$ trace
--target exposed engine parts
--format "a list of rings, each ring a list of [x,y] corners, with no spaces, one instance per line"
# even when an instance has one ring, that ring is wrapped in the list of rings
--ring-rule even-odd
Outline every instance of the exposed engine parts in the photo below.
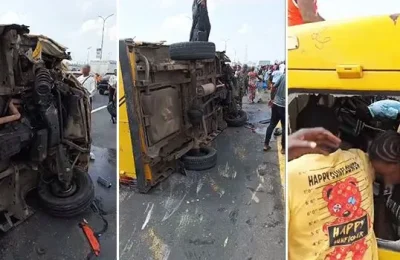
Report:
[[[29,35],[29,27],[16,25],[0,26],[0,173],[0,213],[4,216],[5,222],[0,223],[0,230],[5,231],[22,221],[33,213],[24,200],[27,193],[31,190],[37,188],[42,207],[51,214],[62,217],[79,214],[89,206],[94,197],[93,183],[87,173],[90,147],[90,117],[89,98],[87,93],[73,75],[63,71],[61,64],[62,59],[70,59],[69,54],[65,52],[65,48],[47,37]]]
[[[51,92],[53,84],[51,76],[48,70],[43,66],[46,66],[42,63],[38,63],[35,67],[35,83],[34,85],[37,105],[44,109],[47,109],[52,103],[52,94]]]
[[[60,143],[60,128],[58,113],[54,100],[52,92],[53,82],[49,71],[45,67],[44,69],[44,64],[39,64],[39,67],[35,69],[35,87],[34,85],[35,93],[35,100],[38,106],[39,113],[46,123],[49,130],[49,146],[52,147]]]

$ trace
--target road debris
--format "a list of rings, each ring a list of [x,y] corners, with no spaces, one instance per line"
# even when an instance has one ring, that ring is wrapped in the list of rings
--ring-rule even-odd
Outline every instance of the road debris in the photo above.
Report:
[[[112,183],[104,178],[100,176],[99,176],[97,180],[98,183],[103,186],[107,188],[111,188],[112,187]]]

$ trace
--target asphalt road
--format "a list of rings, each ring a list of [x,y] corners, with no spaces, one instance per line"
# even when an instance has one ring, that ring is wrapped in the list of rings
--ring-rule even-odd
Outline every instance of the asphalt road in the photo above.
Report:
[[[0,234],[0,259],[5,260],[84,260],[90,250],[86,239],[78,225],[84,217],[95,230],[100,230],[103,224],[100,218],[89,210],[84,215],[69,219],[62,219],[54,218],[41,211],[37,204],[34,191],[29,201],[30,205],[36,210],[35,214],[25,222],[21,224],[14,229],[5,234]],[[96,193],[96,197],[102,204],[104,210],[108,213],[106,217],[109,223],[108,231],[101,238],[101,256],[95,259],[112,260],[116,259],[116,186],[117,182],[116,177],[116,155],[115,151],[116,145],[116,125],[112,124],[107,109],[95,110],[108,104],[108,97],[97,95],[94,97],[93,106],[94,111],[92,114],[92,132],[93,144],[92,149],[96,158],[91,164],[89,171],[95,184]],[[113,184],[110,189],[105,188],[97,183],[98,176],[105,178]],[[44,250],[44,254],[39,254],[42,250]]]
[[[267,125],[258,124],[259,121],[270,117],[270,111],[265,102],[261,104],[244,104],[249,116],[249,122],[254,123],[255,128],[228,128],[216,138],[213,145],[218,151],[218,163],[215,168],[202,172],[188,172],[186,176],[179,174],[174,174],[154,188],[147,194],[137,194],[124,187],[120,187],[120,260],[204,260],[208,259],[231,260],[278,260],[285,259],[285,218],[282,186],[276,142],[272,143],[273,149],[268,153],[263,152],[263,140]]]

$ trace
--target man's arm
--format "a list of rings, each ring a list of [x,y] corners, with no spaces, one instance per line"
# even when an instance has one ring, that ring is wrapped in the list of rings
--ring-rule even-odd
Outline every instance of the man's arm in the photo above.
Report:
[[[322,147],[327,147],[331,149],[336,149],[340,147],[341,141],[340,139],[327,130],[322,128],[308,128],[304,129],[301,129],[294,133],[288,136],[288,161],[298,158],[303,155],[311,153],[316,154],[321,154],[328,155],[329,151],[323,149]]]
[[[326,20],[322,18],[319,14],[320,13],[315,12],[315,4],[314,0],[298,0],[298,6],[303,19],[304,23],[310,23],[323,21]]]
[[[277,90],[274,85],[275,84],[272,84],[271,93],[271,101],[273,101],[275,97],[276,93],[276,89]]]
[[[272,82],[271,96],[271,100],[274,100],[275,94],[276,96],[276,91],[280,84],[282,80],[282,77],[284,77],[283,73],[277,80],[276,82]]]

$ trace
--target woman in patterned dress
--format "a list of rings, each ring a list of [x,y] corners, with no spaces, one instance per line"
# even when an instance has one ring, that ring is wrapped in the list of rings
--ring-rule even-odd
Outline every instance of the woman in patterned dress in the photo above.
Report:
[[[254,67],[253,66],[250,70],[250,71],[248,74],[248,82],[249,96],[249,100],[251,103],[255,103],[254,102],[257,86],[257,81],[259,78],[256,72]]]

